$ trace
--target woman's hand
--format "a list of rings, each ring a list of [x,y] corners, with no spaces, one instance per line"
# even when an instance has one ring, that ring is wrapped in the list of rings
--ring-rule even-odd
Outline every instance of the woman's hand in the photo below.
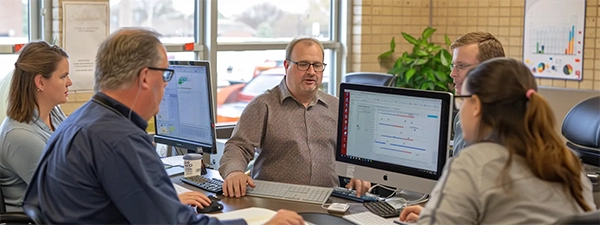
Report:
[[[412,205],[414,206],[409,206],[404,208],[400,214],[400,216],[399,220],[405,222],[416,222],[419,218],[419,216],[423,207],[418,205]]]

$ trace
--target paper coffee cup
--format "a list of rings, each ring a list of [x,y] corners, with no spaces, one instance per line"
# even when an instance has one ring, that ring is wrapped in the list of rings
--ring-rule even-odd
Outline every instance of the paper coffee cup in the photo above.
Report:
[[[184,155],[183,159],[184,161],[184,176],[187,177],[200,175],[202,174],[202,170],[203,158],[202,154],[189,153],[189,154]]]

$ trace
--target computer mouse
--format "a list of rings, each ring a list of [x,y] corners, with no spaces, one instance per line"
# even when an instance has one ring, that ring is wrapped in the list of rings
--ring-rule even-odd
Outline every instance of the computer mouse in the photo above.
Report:
[[[220,211],[224,208],[222,204],[218,203],[219,199],[213,196],[208,196],[211,201],[210,205],[208,206],[203,207],[205,208],[196,207],[197,213],[209,213],[213,212]]]

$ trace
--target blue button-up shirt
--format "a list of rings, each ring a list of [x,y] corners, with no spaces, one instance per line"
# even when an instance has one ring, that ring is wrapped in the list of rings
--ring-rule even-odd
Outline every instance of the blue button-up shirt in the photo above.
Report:
[[[163,166],[153,147],[151,138],[145,131],[148,123],[124,105],[99,92],[93,99],[85,104],[66,119],[51,137],[26,194],[24,204],[37,205],[50,223],[88,224],[92,223],[113,224],[222,224],[217,219],[195,213],[194,209],[181,203]],[[244,224],[244,221],[228,221],[237,224]]]

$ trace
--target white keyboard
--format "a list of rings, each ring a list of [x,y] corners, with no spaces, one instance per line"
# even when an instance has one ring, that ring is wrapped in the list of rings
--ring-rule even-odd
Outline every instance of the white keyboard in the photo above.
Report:
[[[255,188],[248,187],[246,193],[249,196],[263,197],[270,198],[301,202],[310,203],[321,204],[325,203],[331,194],[333,189],[329,188],[284,183],[265,181],[258,180],[254,180]]]
[[[366,212],[358,213],[343,216],[343,218],[357,225],[397,225],[391,220],[389,220],[379,216],[369,211]],[[399,218],[395,218],[396,220]]]

